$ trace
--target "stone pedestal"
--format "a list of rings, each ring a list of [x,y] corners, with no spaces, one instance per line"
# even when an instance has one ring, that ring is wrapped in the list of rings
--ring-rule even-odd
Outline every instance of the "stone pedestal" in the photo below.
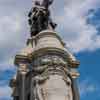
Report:
[[[76,87],[75,80],[78,78],[79,74],[76,69],[78,68],[79,63],[73,55],[65,48],[65,44],[55,31],[46,30],[41,32],[35,36],[28,39],[26,48],[22,49],[20,53],[16,55],[15,60],[15,65],[16,65],[18,69],[16,77],[17,78],[13,80],[15,81],[11,81],[11,86],[14,90],[13,95],[14,99],[19,100],[79,100],[78,90]],[[17,96],[16,94],[17,92]]]

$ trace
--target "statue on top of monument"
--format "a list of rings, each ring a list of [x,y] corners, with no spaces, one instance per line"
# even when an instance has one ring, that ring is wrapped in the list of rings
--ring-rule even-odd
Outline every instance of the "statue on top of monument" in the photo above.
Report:
[[[49,29],[53,29],[53,31],[56,27],[56,25],[52,20],[50,16],[50,12],[49,7],[53,2],[53,0],[43,0],[41,4],[40,1],[34,1],[34,5],[28,15],[29,19],[28,22],[29,20],[30,29],[31,33],[31,37],[36,35],[43,30]]]

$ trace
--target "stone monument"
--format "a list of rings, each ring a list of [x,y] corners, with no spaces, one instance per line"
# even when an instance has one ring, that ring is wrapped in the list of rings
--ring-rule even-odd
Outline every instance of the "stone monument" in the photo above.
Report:
[[[14,64],[15,64],[17,68],[17,72],[13,79],[12,78],[10,82],[10,86],[12,89],[12,94],[13,100],[79,100],[79,94],[77,84],[77,79],[79,75],[80,74],[76,71],[79,65],[79,63],[74,56],[70,53],[68,49],[66,49],[65,44],[58,34],[54,31],[57,25],[51,19],[49,7],[53,2],[53,0],[43,0],[43,2],[41,3],[37,1],[34,2],[34,5],[28,15],[29,19],[28,21],[30,26],[30,38],[27,40],[26,47],[18,53],[15,57],[15,59]]]

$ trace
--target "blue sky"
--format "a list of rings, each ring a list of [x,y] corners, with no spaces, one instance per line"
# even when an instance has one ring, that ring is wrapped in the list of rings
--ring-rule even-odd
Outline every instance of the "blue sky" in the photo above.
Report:
[[[100,100],[100,84],[99,86],[100,80],[99,76],[100,74],[100,60],[99,62],[100,56],[100,0],[55,0],[53,6],[51,7],[52,13],[52,17],[58,25],[57,29],[56,30],[61,37],[62,37],[66,44],[69,49],[74,53],[78,60],[80,60],[81,64],[79,70],[80,74],[79,83],[80,92],[81,100]],[[29,36],[29,27],[27,23],[27,16],[28,12],[32,6],[32,0],[0,0],[0,100],[11,100],[10,95],[12,90],[8,87],[9,79],[13,77],[13,76],[16,71],[15,67],[13,64],[14,57],[21,49],[25,47],[25,43],[27,39]]]

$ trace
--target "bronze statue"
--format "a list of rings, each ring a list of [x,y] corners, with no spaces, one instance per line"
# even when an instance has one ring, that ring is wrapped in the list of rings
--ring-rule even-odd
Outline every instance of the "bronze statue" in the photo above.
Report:
[[[42,4],[41,2],[41,5],[39,1],[35,1],[35,5],[34,6],[31,10],[28,15],[29,19],[29,23],[31,30],[31,37],[36,35],[37,34],[41,31],[44,30],[49,29],[50,26],[52,29],[55,29],[56,25],[52,20],[50,17],[50,12],[49,7],[53,2],[53,0],[43,0]]]

